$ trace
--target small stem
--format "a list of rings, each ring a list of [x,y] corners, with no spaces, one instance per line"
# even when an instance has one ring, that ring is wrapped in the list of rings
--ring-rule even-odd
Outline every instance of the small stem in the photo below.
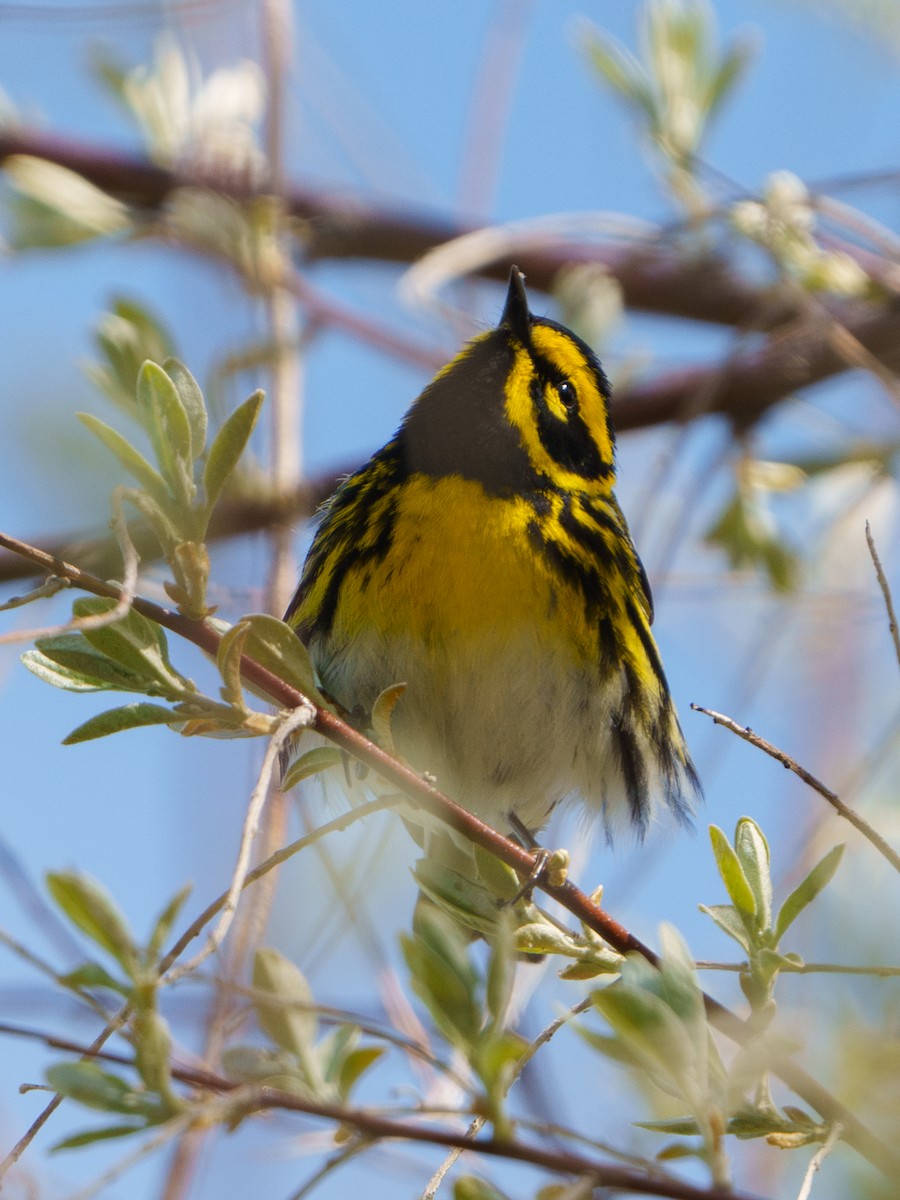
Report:
[[[810,1193],[814,1176],[818,1171],[827,1155],[834,1149],[843,1132],[841,1124],[837,1122],[832,1125],[824,1142],[816,1152],[810,1161],[801,1187],[796,1200],[808,1200]]]
[[[316,710],[314,729],[376,771],[384,780],[413,798],[421,807],[516,870],[526,875],[535,869],[536,857],[451,800],[406,765],[394,759],[331,712],[322,708]],[[773,1070],[799,1096],[830,1121],[840,1120],[845,1129],[845,1140],[874,1165],[891,1177],[900,1177],[900,1158],[827,1090],[789,1058],[782,1059]],[[568,880],[560,885],[541,880],[537,885],[621,953],[637,952],[654,966],[659,964],[659,956]],[[192,620],[139,597],[134,597],[135,610],[215,656],[222,637],[207,621]],[[0,544],[53,574],[66,576],[88,591],[105,596],[118,596],[117,589],[76,567],[0,531]],[[281,707],[293,709],[309,701],[302,694],[247,655],[241,659],[243,677],[271,696]],[[704,992],[704,1002],[709,1021],[732,1040],[743,1045],[750,1033],[745,1022]]]
[[[900,856],[873,827],[840,799],[836,794],[788,755],[758,735],[749,727],[742,726],[728,716],[692,703],[691,708],[710,717],[715,723],[728,729],[742,739],[764,752],[800,777],[804,782],[828,801],[837,812],[867,838],[891,864],[900,873]]]
[[[876,573],[877,579],[883,595],[889,623],[889,628],[898,662],[900,665],[900,631],[893,603],[891,591],[878,554],[868,520],[866,521],[865,528],[867,543]]]

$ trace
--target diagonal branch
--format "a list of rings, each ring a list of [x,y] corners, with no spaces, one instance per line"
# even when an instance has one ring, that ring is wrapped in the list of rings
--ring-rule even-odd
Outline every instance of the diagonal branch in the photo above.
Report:
[[[538,855],[514,843],[449,798],[406,765],[398,761],[326,709],[317,707],[311,727],[378,773],[385,780],[414,799],[422,808],[488,851],[527,878],[534,878]],[[835,1097],[791,1060],[785,1057],[773,1067],[773,1072],[831,1123],[840,1122],[845,1129],[845,1141],[890,1178],[900,1179],[900,1159]],[[656,954],[567,879],[561,886],[540,876],[536,885],[621,953],[637,953],[656,966],[660,961]],[[42,570],[67,578],[77,586],[96,595],[117,599],[120,589],[13,537],[0,532],[0,545],[28,559]],[[215,658],[222,636],[207,622],[193,620],[137,596],[133,606],[140,614],[190,641]],[[242,676],[287,710],[310,704],[309,699],[246,654],[241,660]],[[743,1045],[752,1034],[744,1021],[707,994],[703,997],[709,1021],[729,1038]]]
[[[549,290],[559,268],[574,261],[605,265],[621,284],[628,307],[721,324],[739,325],[756,318],[760,310],[772,308],[772,297],[765,289],[741,279],[719,257],[696,254],[690,257],[666,245],[568,244],[521,252],[519,264],[535,288]],[[410,264],[435,247],[473,230],[473,224],[451,218],[399,210],[377,201],[290,184],[282,191],[288,213],[304,223],[304,247],[308,261],[354,258]],[[0,131],[0,164],[17,154],[40,157],[76,172],[109,194],[138,207],[159,208],[177,187],[204,187],[242,201],[261,194],[246,177],[196,166],[175,171],[155,164],[142,157],[36,131],[19,129]],[[505,282],[508,272],[507,261],[484,269],[482,275]],[[794,305],[783,305],[771,314],[773,323],[797,314]]]

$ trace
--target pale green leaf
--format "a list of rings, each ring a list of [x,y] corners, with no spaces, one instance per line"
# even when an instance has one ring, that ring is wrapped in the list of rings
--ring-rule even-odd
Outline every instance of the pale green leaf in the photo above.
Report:
[[[100,1111],[129,1113],[140,1116],[142,1107],[133,1087],[123,1079],[100,1068],[96,1063],[83,1061],[79,1062],[55,1064],[46,1070],[46,1078],[50,1086],[61,1095]]]
[[[167,1022],[152,1006],[139,1007],[131,1022],[132,1037],[135,1051],[135,1063],[141,1079],[147,1089],[159,1096],[164,1107],[172,1113],[182,1106],[171,1090],[171,1056],[172,1040]]]
[[[377,1046],[371,1046],[354,1049],[343,1058],[338,1075],[337,1082],[338,1090],[342,1100],[346,1101],[349,1097],[351,1090],[362,1075],[377,1061],[383,1056],[386,1048]]]
[[[222,637],[217,652],[217,666],[222,677],[223,683],[221,694],[226,703],[236,707],[244,707],[243,687],[241,675],[241,658],[245,651],[245,644],[251,627],[245,619],[232,626]]]
[[[723,831],[714,825],[710,825],[709,830],[713,850],[719,872],[734,906],[741,917],[755,926],[757,904],[755,896],[738,857]]]
[[[265,396],[261,391],[257,391],[228,417],[219,430],[209,450],[204,472],[204,482],[207,510],[212,508],[245,449],[257,420]]]
[[[139,451],[124,437],[103,421],[89,413],[78,412],[77,417],[115,456],[121,464],[153,498],[163,509],[170,500],[169,490],[165,480]]]
[[[453,1200],[509,1200],[509,1197],[487,1181],[472,1175],[461,1175],[454,1181]]]
[[[166,480],[172,493],[183,506],[188,506],[194,497],[190,420],[175,385],[162,367],[147,359],[138,372],[136,395],[141,422],[149,437],[162,475]]]
[[[158,693],[171,698],[182,699],[185,692],[193,692],[193,686],[173,668],[169,660],[167,642],[161,627],[140,615],[133,607],[122,618],[108,625],[82,630],[83,637],[97,650],[136,675],[158,683]],[[73,612],[78,618],[110,612],[115,606],[115,600],[98,597],[81,597],[73,603]]]
[[[840,862],[845,846],[841,844],[834,847],[815,865],[801,882],[790,894],[782,905],[776,921],[775,930],[776,941],[780,941],[783,934],[804,909],[816,898],[832,878]]]
[[[307,650],[293,629],[282,621],[268,614],[249,614],[241,619],[241,625],[246,624],[249,628],[244,647],[244,655],[254,659],[263,667],[294,688],[317,705],[325,703],[316,683],[314,668]]]
[[[755,53],[755,46],[748,37],[736,41],[725,52],[711,77],[703,102],[708,114],[712,117],[734,88],[749,65]]]
[[[323,771],[329,770],[341,766],[344,760],[344,754],[335,747],[315,747],[293,760],[282,776],[281,785],[283,791],[288,791],[303,780]]]
[[[746,928],[739,914],[732,905],[698,905],[699,910],[709,915],[718,926],[730,937],[734,940],[749,954],[751,949],[750,942]]]
[[[312,991],[299,968],[278,951],[270,947],[261,947],[254,958],[253,987],[257,995],[253,1003],[260,1026],[276,1045],[302,1059],[307,1055],[316,1037],[318,1022]]]
[[[44,681],[64,690],[80,692],[110,690],[144,692],[147,686],[145,679],[123,668],[92,648],[80,634],[66,634],[37,640],[37,648],[22,653],[21,660],[28,670]]]
[[[62,745],[72,745],[106,736],[129,729],[142,727],[172,724],[179,719],[172,710],[148,703],[134,702],[133,703],[104,712],[93,717],[76,728],[63,741]]]
[[[204,451],[206,444],[208,417],[202,392],[195,378],[184,364],[174,357],[168,357],[163,364],[165,372],[173,382],[188,418],[191,435],[191,457],[196,460]]]
[[[103,1126],[96,1129],[84,1131],[61,1140],[50,1147],[50,1152],[55,1153],[67,1150],[75,1149],[95,1143],[127,1136],[144,1131],[147,1127],[146,1120],[139,1123],[126,1124],[111,1126]]]
[[[155,922],[148,946],[148,952],[151,958],[155,958],[159,954],[170,935],[175,922],[191,892],[192,888],[190,883],[178,891],[165,907]]]
[[[76,927],[115,959],[130,978],[134,978],[139,959],[138,950],[126,921],[112,897],[95,879],[78,872],[48,872],[47,886],[56,904]]]
[[[413,989],[426,1006],[435,1022],[449,1042],[470,1053],[480,1037],[482,1021],[481,1009],[478,999],[478,976],[468,956],[466,938],[458,924],[451,918],[431,905],[418,907],[416,918],[416,936],[401,938],[402,949],[410,972]]]
[[[734,846],[745,877],[754,895],[756,907],[756,921],[761,930],[770,928],[772,913],[772,887],[770,873],[770,854],[768,844],[759,826],[751,818],[740,818],[736,826]]]
[[[500,910],[494,932],[491,936],[491,954],[486,977],[485,997],[488,1011],[495,1025],[501,1026],[506,1019],[515,980],[516,968],[516,949],[513,914],[508,908]]]
[[[98,963],[93,961],[86,961],[73,970],[58,976],[56,980],[65,986],[77,990],[102,988],[111,990],[121,995],[128,995],[131,987],[116,979]]]

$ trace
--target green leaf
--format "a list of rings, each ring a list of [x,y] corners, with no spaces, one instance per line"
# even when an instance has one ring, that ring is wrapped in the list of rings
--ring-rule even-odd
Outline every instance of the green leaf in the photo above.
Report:
[[[499,1089],[504,1092],[514,1074],[511,1068],[517,1066],[529,1045],[528,1041],[521,1036],[511,1031],[505,1031],[480,1038],[471,1061],[488,1092]]]
[[[495,896],[502,900],[511,900],[521,892],[522,884],[516,872],[487,849],[475,844],[471,847],[474,853],[478,876]]]
[[[244,1083],[264,1084],[311,1096],[311,1092],[298,1068],[296,1058],[291,1054],[257,1046],[234,1046],[226,1048],[222,1056],[222,1068],[228,1078]]]
[[[414,875],[424,896],[432,903],[459,922],[485,936],[493,935],[498,919],[498,910],[495,896],[479,883],[432,857],[417,860],[414,869]]]
[[[488,1012],[496,1026],[502,1026],[506,1019],[515,979],[516,969],[516,949],[513,914],[508,908],[499,912],[495,930],[491,938],[491,955],[487,971],[485,995]]]
[[[171,1090],[171,1067],[170,1062],[172,1042],[168,1024],[155,1008],[148,1005],[139,1008],[132,1019],[131,1028],[135,1052],[135,1063],[141,1079],[147,1089],[160,1097],[161,1105],[170,1114],[179,1110],[183,1105]]]
[[[709,115],[713,116],[739,81],[754,56],[755,47],[750,39],[744,38],[736,41],[726,50],[711,77],[703,101],[705,107]]]
[[[81,634],[66,634],[37,640],[36,649],[24,652],[20,658],[26,668],[43,681],[62,689],[77,692],[88,692],[110,690],[143,692],[147,690],[146,680],[124,669],[90,647]]]
[[[598,978],[600,976],[618,973],[620,962],[610,958],[596,958],[587,954],[583,959],[569,965],[559,972],[559,979],[574,981],[580,981]]]
[[[696,1034],[702,1033],[706,1037],[706,1018],[703,998],[692,956],[685,942],[673,925],[664,922],[660,928],[661,968],[659,974],[659,995],[686,1026]]]
[[[281,787],[283,791],[288,791],[303,780],[316,774],[342,765],[344,758],[342,752],[332,747],[317,747],[305,753],[293,761],[282,776]]]
[[[150,439],[161,473],[168,483],[173,496],[185,507],[190,505],[194,495],[192,445],[190,421],[175,385],[162,367],[147,359],[138,372],[136,394],[140,419]]]
[[[508,1195],[500,1191],[492,1184],[476,1176],[470,1175],[458,1176],[454,1184],[453,1200],[509,1200]]]
[[[734,845],[746,879],[753,893],[756,907],[756,922],[760,930],[770,929],[772,914],[772,887],[770,873],[770,854],[768,844],[760,828],[752,819],[744,817],[737,822]]]
[[[131,986],[124,984],[112,976],[98,962],[88,961],[83,963],[73,970],[64,974],[57,976],[58,982],[74,990],[101,988],[111,990],[121,995],[129,995]]]
[[[756,907],[757,903],[752,889],[738,857],[723,831],[714,825],[710,825],[709,830],[713,850],[720,875],[737,912],[751,927],[755,927]]]
[[[46,1071],[45,1076],[50,1086],[61,1095],[95,1109],[107,1112],[119,1112],[137,1116],[158,1113],[158,1106],[154,1098],[148,1105],[148,1098],[139,1093],[127,1082],[119,1077],[101,1069],[95,1062],[81,1061],[82,1062],[55,1064]]]
[[[188,884],[178,891],[165,907],[154,924],[148,947],[148,953],[151,960],[155,960],[168,940],[175,922],[192,890],[192,886]]]
[[[111,1126],[105,1126],[92,1130],[84,1131],[61,1140],[50,1147],[51,1153],[80,1148],[98,1142],[122,1137],[145,1131],[147,1127],[146,1122]]]
[[[685,1027],[662,999],[648,991],[633,987],[621,980],[592,995],[593,1003],[605,1018],[630,1056],[632,1062],[646,1072],[660,1088],[672,1095],[682,1096],[682,1081],[692,1076],[696,1051]]]
[[[797,556],[780,537],[759,505],[737,493],[705,535],[708,542],[720,546],[725,552],[732,568],[754,567],[766,573],[772,586],[779,592],[790,591],[795,585],[797,577]]]
[[[132,728],[174,724],[179,718],[171,709],[147,703],[134,702],[127,705],[106,711],[91,718],[79,726],[63,739],[63,745],[72,745],[106,736]]]
[[[245,704],[241,674],[241,658],[245,651],[245,645],[250,629],[249,621],[243,620],[230,628],[222,637],[216,654],[217,666],[224,682],[221,691],[222,698],[233,707],[244,708]]]
[[[353,1050],[345,1056],[341,1064],[337,1082],[338,1090],[342,1100],[347,1100],[356,1082],[384,1053],[384,1047],[371,1046],[358,1048]]]
[[[138,371],[144,360],[148,359],[161,364],[174,353],[174,342],[168,331],[143,305],[128,297],[120,296],[115,298],[109,311],[100,316],[94,336],[104,363],[87,365],[88,374],[117,406],[134,418],[138,415],[135,397]]]
[[[750,940],[745,926],[736,909],[731,905],[701,905],[697,906],[700,911],[709,915],[718,926],[730,937],[734,940],[749,954],[751,949]]]
[[[690,1117],[677,1117],[674,1118],[635,1122],[637,1127],[666,1134],[677,1134],[685,1136],[692,1136],[699,1135],[701,1131],[696,1120]]]
[[[153,498],[160,505],[165,506],[170,500],[169,491],[165,480],[148,461],[127,439],[106,423],[89,413],[78,412],[77,417],[115,456],[121,464]]]
[[[671,1143],[659,1150],[655,1156],[656,1160],[662,1162],[692,1158],[704,1159],[706,1155],[702,1148],[679,1143]],[[645,1127],[650,1128],[652,1123],[648,1123]],[[701,1132],[698,1125],[697,1133]],[[638,1121],[637,1125],[644,1125]]]
[[[207,509],[211,509],[218,498],[224,485],[240,458],[248,442],[259,415],[264,396],[261,391],[256,391],[250,398],[237,408],[223,424],[210,447],[204,472],[204,481]]]
[[[241,619],[240,625],[247,623],[249,630],[244,647],[244,654],[256,660],[259,664],[294,688],[316,704],[325,704],[317,685],[313,666],[307,650],[293,629],[284,622],[268,614],[249,614]]]
[[[618,93],[621,98],[636,108],[653,124],[658,122],[658,104],[642,65],[622,46],[605,36],[593,26],[587,26],[584,39],[585,50],[592,65],[613,91]]]
[[[778,915],[775,928],[776,941],[780,941],[783,934],[804,909],[816,898],[832,878],[840,862],[845,846],[841,844],[832,848],[810,871],[803,880],[789,895],[782,906]]]
[[[304,976],[297,966],[273,947],[261,947],[254,958],[253,987],[258,994],[254,1001],[254,1006],[260,1026],[276,1045],[302,1059],[307,1055],[314,1042],[318,1027],[318,1018],[314,1008],[313,994]]]
[[[354,1024],[340,1025],[318,1043],[317,1050],[326,1082],[334,1082],[337,1078],[344,1060],[357,1046],[361,1036],[361,1029]]]
[[[86,875],[74,871],[47,873],[48,889],[56,903],[74,925],[115,959],[130,978],[134,979],[139,963],[138,950],[125,919],[109,893],[98,882]]]
[[[481,1007],[478,1000],[478,976],[468,956],[466,938],[456,921],[431,905],[418,907],[416,917],[416,936],[401,938],[401,945],[411,976],[412,986],[447,1039],[462,1050],[471,1052],[480,1035],[482,1023]]]
[[[208,420],[207,411],[202,392],[194,377],[185,365],[173,357],[168,357],[163,364],[166,373],[174,384],[189,421],[191,436],[191,454],[195,461],[204,451],[206,443]]]
[[[193,694],[193,685],[173,668],[169,660],[167,642],[162,628],[140,615],[135,609],[131,609],[120,619],[111,624],[81,631],[83,636],[95,649],[152,685],[154,681],[160,686],[146,688],[152,695],[154,691],[171,699],[183,699],[186,691]],[[97,597],[81,597],[73,603],[73,613],[78,618],[111,612],[115,605],[115,600]]]

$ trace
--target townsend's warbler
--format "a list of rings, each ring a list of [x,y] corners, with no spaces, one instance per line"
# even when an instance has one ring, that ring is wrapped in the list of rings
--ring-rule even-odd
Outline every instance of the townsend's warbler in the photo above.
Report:
[[[538,830],[563,798],[575,795],[610,828],[624,817],[643,835],[657,798],[684,819],[698,785],[650,629],[652,608],[649,586],[615,496],[614,438],[609,409],[610,386],[592,350],[569,329],[529,313],[522,275],[513,267],[504,311],[497,328],[474,338],[432,381],[413,404],[395,436],[328,500],[286,618],[307,646],[325,691],[350,714],[368,714],[382,690],[401,682],[407,685],[392,714],[391,727],[397,752],[458,802],[503,831]]]

